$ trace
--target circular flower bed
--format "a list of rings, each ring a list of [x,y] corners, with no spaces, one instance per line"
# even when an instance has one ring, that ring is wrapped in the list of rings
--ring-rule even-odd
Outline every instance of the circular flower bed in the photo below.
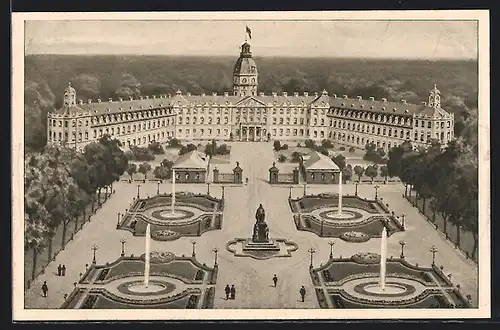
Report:
[[[154,280],[149,282],[153,286],[157,286],[161,289],[155,291],[151,291],[137,292],[130,289],[134,286],[138,286],[143,285],[143,281],[136,281],[126,282],[118,285],[117,288],[119,292],[125,294],[129,295],[146,296],[161,295],[165,295],[172,292],[176,289],[175,285],[167,281],[160,281]]]
[[[176,209],[175,212],[175,216],[166,216],[168,209],[162,210],[158,210],[151,212],[151,216],[159,220],[167,222],[172,221],[177,221],[191,218],[194,216],[194,212],[181,208],[183,209]]]
[[[174,254],[170,252],[156,251],[152,251],[150,254],[150,262],[155,263],[167,263],[175,259],[175,255]],[[141,255],[141,260],[145,260],[145,254]]]
[[[347,242],[360,243],[366,242],[366,241],[370,240],[371,237],[365,233],[353,231],[349,231],[344,233],[340,235],[340,239],[341,239]]]
[[[152,238],[156,239],[154,240],[169,241],[179,239],[180,235],[178,232],[167,229],[162,229],[164,230],[158,230],[153,232],[152,234]]]
[[[380,263],[381,257],[379,254],[370,252],[362,252],[354,255],[351,258],[352,261],[362,264],[373,264]]]

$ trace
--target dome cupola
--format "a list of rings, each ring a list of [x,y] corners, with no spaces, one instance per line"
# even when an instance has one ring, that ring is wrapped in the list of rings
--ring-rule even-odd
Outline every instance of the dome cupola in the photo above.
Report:
[[[237,61],[234,67],[233,76],[233,89],[234,95],[243,96],[249,96],[247,95],[255,96],[257,95],[258,79],[258,73],[256,64],[252,56],[250,44],[246,42],[241,45],[241,49],[240,56]]]

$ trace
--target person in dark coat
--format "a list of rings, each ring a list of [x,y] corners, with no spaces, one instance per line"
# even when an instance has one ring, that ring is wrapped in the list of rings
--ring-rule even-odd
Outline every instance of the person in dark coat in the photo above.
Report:
[[[229,295],[230,297],[231,290],[229,286],[230,285],[226,285],[225,289],[226,299],[227,300],[229,300]]]
[[[278,279],[275,273],[273,277],[274,287],[278,286],[277,285],[277,283]]]
[[[304,299],[306,294],[306,290],[304,286],[302,286],[300,290],[299,291],[299,292],[301,296],[302,302],[304,302]]]
[[[234,300],[235,298],[235,288],[234,284],[233,284],[230,289],[231,299]]]
[[[45,280],[42,286],[42,290],[44,298],[45,297],[47,297],[48,289],[48,287],[46,282]]]
[[[61,272],[62,276],[65,276],[66,270],[66,266],[64,265],[62,265]]]
[[[57,275],[60,276],[61,276],[62,272],[62,267],[60,263],[57,268]]]

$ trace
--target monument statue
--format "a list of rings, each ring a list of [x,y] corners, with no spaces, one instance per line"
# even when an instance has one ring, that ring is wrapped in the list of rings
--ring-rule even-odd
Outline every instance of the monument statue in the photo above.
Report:
[[[254,242],[266,243],[269,242],[269,230],[267,225],[265,221],[265,211],[261,203],[258,209],[257,209],[255,217],[256,219],[256,223],[254,224],[252,240]]]

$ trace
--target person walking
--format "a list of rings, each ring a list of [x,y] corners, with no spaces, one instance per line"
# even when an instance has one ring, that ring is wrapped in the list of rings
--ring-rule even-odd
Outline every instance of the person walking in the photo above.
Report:
[[[47,297],[48,289],[48,287],[46,282],[45,280],[42,286],[43,297]]]
[[[230,297],[231,290],[229,286],[230,285],[226,285],[225,289],[226,299],[227,300],[229,300],[229,295]]]
[[[235,288],[234,284],[233,284],[230,289],[231,299],[234,300],[235,298]]]
[[[60,276],[61,276],[62,272],[62,267],[60,263],[57,268],[57,275]]]
[[[66,266],[64,265],[62,265],[61,272],[62,276],[65,276],[66,270]]]
[[[277,283],[278,279],[276,274],[275,273],[273,277],[274,287],[278,286],[277,285]]]
[[[306,293],[306,290],[304,286],[302,286],[299,291],[302,300],[300,301],[304,302],[305,297]]]

